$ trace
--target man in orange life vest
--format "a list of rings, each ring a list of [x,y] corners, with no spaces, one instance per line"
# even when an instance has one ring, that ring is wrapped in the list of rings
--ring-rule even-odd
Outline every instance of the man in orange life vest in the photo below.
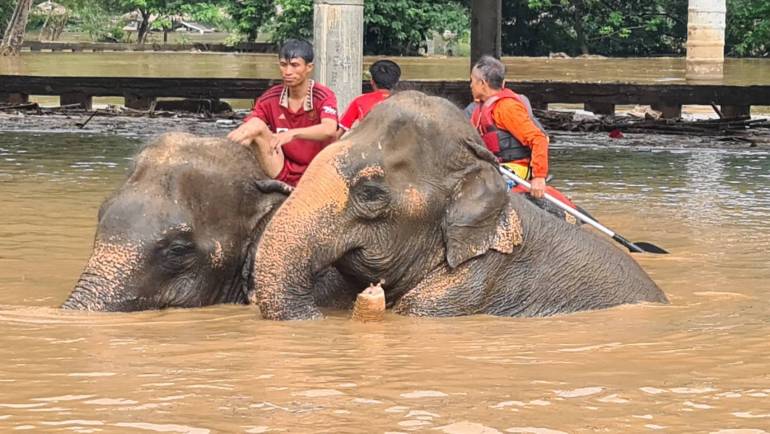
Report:
[[[228,139],[244,145],[253,147],[267,175],[291,185],[295,186],[312,160],[321,150],[335,139],[338,123],[336,97],[332,90],[311,80],[314,53],[312,45],[306,41],[289,39],[279,49],[279,65],[284,84],[274,86],[263,93],[256,102],[251,114],[246,117],[243,124],[228,134]]]
[[[503,63],[491,56],[482,56],[474,66],[471,73],[471,89],[474,99],[480,103],[466,109],[466,114],[471,110],[471,121],[480,134],[487,148],[496,155],[501,162],[510,163],[517,175],[525,179],[530,179],[532,196],[538,199],[542,198],[545,192],[548,172],[548,151],[549,139],[532,113],[530,103],[523,95],[519,95],[504,87],[505,67]]]
[[[338,132],[338,137],[342,135],[353,127],[364,118],[373,107],[383,101],[390,96],[391,92],[400,80],[401,70],[398,64],[390,60],[383,59],[373,63],[369,69],[373,91],[359,96],[353,100],[340,120],[339,124],[340,128]]]

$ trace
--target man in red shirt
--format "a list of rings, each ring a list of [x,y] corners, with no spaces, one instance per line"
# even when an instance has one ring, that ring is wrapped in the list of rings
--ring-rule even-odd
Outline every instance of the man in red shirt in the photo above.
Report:
[[[340,121],[340,130],[337,135],[340,136],[355,126],[374,106],[383,101],[390,96],[392,90],[397,84],[400,78],[401,72],[400,68],[395,62],[388,60],[379,60],[371,65],[369,69],[373,91],[359,96],[352,101]]]
[[[258,98],[251,113],[245,118],[243,124],[228,134],[228,139],[247,146],[252,146],[256,152],[263,168],[268,176],[295,186],[312,160],[321,150],[335,139],[338,126],[337,101],[333,91],[311,79],[314,55],[312,45],[306,41],[292,39],[285,42],[279,51],[279,64],[284,84],[271,87]]]

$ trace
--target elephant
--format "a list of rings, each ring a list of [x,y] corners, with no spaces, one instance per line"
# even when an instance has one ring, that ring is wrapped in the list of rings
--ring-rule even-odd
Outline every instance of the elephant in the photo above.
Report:
[[[314,302],[319,272],[332,265],[358,289],[374,282],[382,282],[388,308],[401,315],[445,317],[478,314],[505,316],[544,316],[643,302],[668,303],[666,295],[632,258],[595,234],[548,213],[519,194],[509,194],[495,158],[457,107],[444,98],[403,90],[376,106],[362,122],[339,141],[324,149],[310,165],[298,185],[267,226],[255,253],[254,285],[262,317],[275,320],[313,319],[322,316]]]
[[[135,158],[126,180],[100,207],[92,254],[76,285],[62,307],[68,309],[99,311],[132,311],[178,307],[195,307],[223,303],[248,303],[254,250],[261,234],[270,219],[292,190],[288,185],[267,177],[258,162],[256,155],[247,147],[219,138],[199,137],[183,133],[166,133],[144,147]]]

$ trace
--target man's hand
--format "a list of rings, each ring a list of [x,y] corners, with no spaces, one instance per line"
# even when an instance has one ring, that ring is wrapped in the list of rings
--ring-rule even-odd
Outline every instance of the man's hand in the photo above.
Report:
[[[261,120],[254,118],[243,124],[228,134],[227,138],[232,141],[246,146],[250,145],[262,131],[265,125]]]
[[[274,152],[276,152],[284,145],[294,139],[296,133],[292,130],[287,130],[274,135],[272,139],[271,145]]]
[[[539,177],[531,179],[530,184],[531,186],[530,193],[533,197],[537,199],[541,199],[544,197],[546,185],[544,177]]]

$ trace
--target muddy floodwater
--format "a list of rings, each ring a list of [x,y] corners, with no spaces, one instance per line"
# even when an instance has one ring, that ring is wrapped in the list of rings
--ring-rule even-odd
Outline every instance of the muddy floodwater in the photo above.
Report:
[[[391,432],[497,433],[664,432],[770,433],[770,150],[677,137],[632,138],[634,145],[618,146],[601,136],[558,135],[552,154],[554,182],[579,204],[630,240],[652,242],[672,252],[664,256],[634,256],[670,297],[671,305],[630,306],[547,318],[500,318],[481,316],[446,319],[416,319],[387,314],[384,323],[354,323],[342,312],[318,321],[284,323],[260,320],[255,307],[235,306],[125,314],[63,312],[55,309],[66,297],[89,255],[99,203],[121,182],[132,154],[147,137],[93,134],[0,132],[0,431],[104,433],[147,432],[207,433],[212,432],[328,432],[332,433]]]
[[[280,78],[275,54],[202,53],[177,52],[157,53],[149,52],[51,53],[25,52],[18,58],[0,58],[0,74],[70,76],[199,77]],[[586,59],[582,58],[558,59],[523,57],[504,57],[508,80],[535,80],[652,83],[685,83],[685,61],[684,57],[624,58]],[[396,61],[401,65],[404,79],[416,80],[427,79],[459,80],[468,79],[469,57],[397,57]],[[724,79],[709,83],[739,85],[770,84],[770,59],[726,59]],[[364,60],[365,68],[379,57],[367,56]]]

